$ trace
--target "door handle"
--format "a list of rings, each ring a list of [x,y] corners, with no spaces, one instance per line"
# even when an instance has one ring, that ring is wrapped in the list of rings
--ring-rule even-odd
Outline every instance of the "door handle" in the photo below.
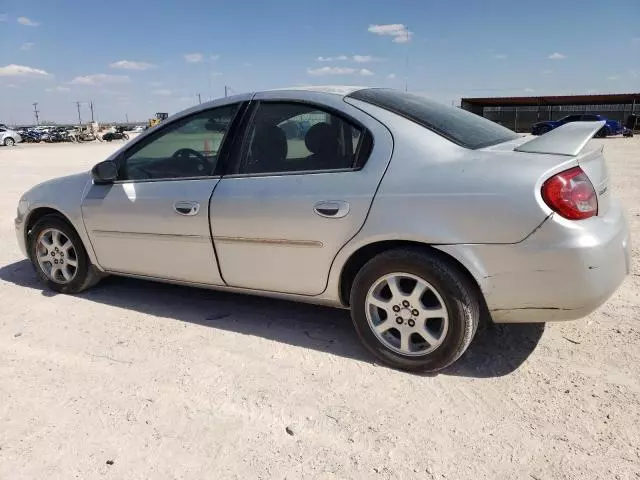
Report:
[[[178,214],[186,216],[192,216],[196,215],[199,211],[200,205],[198,202],[192,201],[179,201],[173,204],[174,211]]]
[[[348,214],[350,210],[350,206],[348,202],[342,201],[322,201],[317,203],[314,207],[314,212],[320,216],[328,218],[343,218]]]

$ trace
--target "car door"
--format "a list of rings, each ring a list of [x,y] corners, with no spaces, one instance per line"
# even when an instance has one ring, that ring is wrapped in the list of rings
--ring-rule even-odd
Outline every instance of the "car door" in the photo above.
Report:
[[[238,103],[200,110],[163,125],[156,131],[117,156],[118,180],[110,185],[91,185],[83,198],[82,207],[83,219],[99,264],[107,271],[214,285],[222,283],[209,230],[209,201],[220,177],[217,169],[225,154],[225,146],[233,135],[229,133],[243,106]]]
[[[220,182],[213,195],[210,209],[212,232],[224,282],[233,287],[308,295],[319,295],[325,289],[331,264],[337,253],[362,227],[392,153],[392,138],[386,127],[368,115],[343,101],[342,96],[293,91],[289,92],[267,92],[256,95],[252,104],[252,117],[245,130],[244,139],[234,155],[235,162]]]

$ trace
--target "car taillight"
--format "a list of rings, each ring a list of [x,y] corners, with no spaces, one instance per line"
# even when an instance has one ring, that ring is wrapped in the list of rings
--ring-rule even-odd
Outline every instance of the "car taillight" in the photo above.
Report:
[[[573,220],[579,220],[589,218],[597,215],[598,209],[598,204],[596,192],[592,184],[587,176],[580,167],[575,167],[557,174],[545,181],[542,187],[542,197],[546,204],[553,210],[565,218]]]

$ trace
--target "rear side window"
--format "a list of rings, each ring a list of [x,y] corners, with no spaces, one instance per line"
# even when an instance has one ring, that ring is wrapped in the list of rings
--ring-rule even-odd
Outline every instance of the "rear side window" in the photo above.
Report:
[[[516,133],[485,118],[459,108],[447,106],[417,95],[388,89],[365,89],[351,93],[349,97],[369,103],[395,113],[437,133],[457,144],[467,148],[474,149],[482,148],[518,138]]]

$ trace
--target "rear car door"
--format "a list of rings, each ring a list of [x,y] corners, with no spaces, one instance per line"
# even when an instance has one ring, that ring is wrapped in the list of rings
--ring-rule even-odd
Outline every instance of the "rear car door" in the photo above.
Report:
[[[215,189],[210,210],[212,231],[222,277],[227,284],[234,287],[308,295],[318,295],[325,290],[331,264],[339,250],[357,233],[364,223],[378,186],[392,155],[392,137],[387,128],[367,114],[344,102],[342,96],[295,91],[287,92],[266,92],[255,95],[251,116],[241,143],[237,146],[234,163]]]
[[[218,285],[222,284],[211,239],[209,225],[209,201],[220,176],[218,171],[232,127],[237,121],[242,104],[234,103],[198,111],[162,125],[153,133],[125,150],[116,158],[119,168],[118,180],[110,185],[92,185],[86,193],[82,206],[83,218],[99,263],[106,271],[197,283]]]

